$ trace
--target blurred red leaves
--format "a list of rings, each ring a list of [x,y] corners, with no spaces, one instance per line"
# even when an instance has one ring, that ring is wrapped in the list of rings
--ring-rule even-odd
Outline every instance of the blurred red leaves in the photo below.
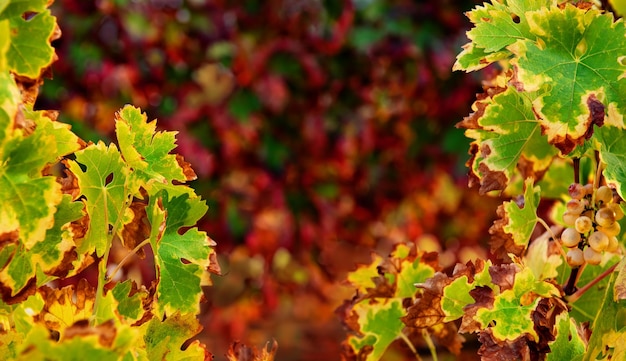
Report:
[[[475,3],[390,1],[355,2],[282,1],[91,1],[59,0],[53,6],[64,35],[55,43],[60,60],[53,65],[54,79],[45,81],[40,107],[61,109],[61,120],[74,124],[73,130],[89,140],[111,136],[114,126],[111,115],[126,102],[141,107],[164,128],[179,131],[177,151],[188,161],[199,179],[192,184],[211,206],[200,227],[217,241],[222,277],[214,277],[214,286],[207,289],[204,340],[218,355],[233,339],[259,346],[274,336],[286,358],[310,352],[310,359],[337,359],[344,333],[333,311],[353,293],[340,284],[346,273],[367,260],[371,251],[387,254],[394,244],[410,241],[427,251],[438,251],[443,267],[488,255],[479,246],[486,239],[496,202],[480,200],[475,191],[467,191],[463,165],[469,142],[452,126],[462,118],[479,88],[476,79],[450,71],[467,23],[462,13]]]

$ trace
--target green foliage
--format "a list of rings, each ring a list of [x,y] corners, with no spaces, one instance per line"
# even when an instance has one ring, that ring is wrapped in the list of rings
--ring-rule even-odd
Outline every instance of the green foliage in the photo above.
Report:
[[[481,346],[478,352],[482,359],[614,360],[626,358],[626,331],[623,244],[621,205],[625,193],[626,165],[624,140],[626,27],[622,20],[615,21],[611,12],[605,12],[590,2],[559,3],[546,0],[507,0],[485,3],[466,14],[474,26],[467,34],[470,41],[458,56],[454,70],[474,71],[489,66],[500,71],[485,82],[485,92],[477,97],[472,114],[459,123],[471,140],[470,185],[479,185],[481,194],[496,190],[514,198],[506,201],[496,210],[499,217],[490,229],[493,260],[458,264],[451,273],[437,272],[429,279],[415,278],[417,293],[409,306],[405,306],[403,321],[406,326],[424,331],[461,321],[461,333],[476,333]],[[581,240],[573,246],[559,240],[564,226],[575,229]],[[373,277],[375,269],[371,266],[356,270],[347,279]],[[391,322],[382,310],[375,317],[380,324]],[[453,342],[440,339],[440,344],[454,352]],[[611,250],[599,239],[614,237]],[[380,359],[383,354],[371,352],[371,360]],[[367,337],[374,339],[383,333],[370,332]],[[592,226],[582,226],[585,216]],[[604,183],[611,188],[598,190]],[[550,211],[541,210],[544,203]]]
[[[69,126],[56,122],[56,113],[32,110],[42,75],[55,56],[50,43],[56,31],[56,22],[48,10],[46,1],[0,2],[0,185],[0,292],[0,353],[3,359],[32,360],[163,360],[200,359],[210,358],[210,354],[198,340],[190,342],[202,329],[197,319],[203,285],[210,285],[209,270],[218,271],[210,237],[193,227],[208,209],[204,201],[183,183],[195,178],[195,173],[181,157],[170,153],[175,147],[175,132],[156,132],[156,121],[149,122],[140,109],[130,106],[123,107],[115,116],[118,144],[86,144],[70,131]],[[109,262],[123,263],[136,256],[146,244],[152,247],[156,276],[153,284],[138,284],[135,280],[113,281],[118,271],[106,271]],[[54,288],[50,281],[80,275],[84,268],[97,261],[98,283],[96,288],[84,280],[62,288]],[[110,251],[119,242],[128,249],[125,258],[115,260]]]

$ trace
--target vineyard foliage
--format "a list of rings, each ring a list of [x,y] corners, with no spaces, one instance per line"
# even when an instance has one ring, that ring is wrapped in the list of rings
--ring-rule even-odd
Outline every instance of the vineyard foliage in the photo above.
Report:
[[[201,321],[206,331],[199,335],[211,350],[224,350],[233,339],[258,346],[276,337],[279,359],[311,354],[323,359],[338,359],[345,332],[334,311],[353,291],[342,282],[357,263],[367,262],[373,250],[384,256],[398,243],[415,242],[425,249],[441,251],[442,269],[487,253],[482,247],[498,200],[480,199],[476,192],[467,191],[464,164],[469,142],[453,124],[464,115],[480,85],[477,78],[450,71],[467,22],[463,14],[475,1],[438,2],[376,1],[113,1],[93,2],[59,0],[52,6],[64,33],[54,44],[61,59],[53,64],[54,78],[46,80],[37,104],[42,108],[60,109],[60,120],[72,124],[72,130],[91,141],[115,139],[115,128],[109,116],[125,103],[132,103],[158,119],[160,128],[178,131],[176,151],[191,163],[199,178],[190,185],[209,202],[209,210],[198,226],[218,241],[217,252],[225,277],[214,278],[215,285],[205,290],[209,304],[202,309]],[[125,263],[127,272],[140,272],[147,280],[152,276],[139,264]],[[404,354],[403,346],[392,343],[389,348]]]
[[[33,110],[39,89],[56,56],[50,42],[58,38],[60,31],[46,0],[0,2],[0,87],[2,94],[0,109],[0,243],[0,353],[4,359],[43,360],[92,359],[106,360],[209,359],[210,354],[202,343],[193,339],[202,328],[198,320],[203,286],[212,284],[208,273],[219,273],[212,239],[194,226],[207,210],[206,203],[185,183],[197,177],[183,157],[170,153],[176,146],[175,132],[156,131],[156,121],[147,122],[147,116],[134,106],[125,106],[115,114],[117,144],[87,143],[72,133],[69,126],[56,121],[58,115],[55,111]],[[117,274],[116,265],[137,258],[145,245],[149,245],[149,264],[154,264],[155,277],[151,283]],[[62,288],[61,282],[79,274],[93,263],[97,273],[97,286],[83,279]],[[125,257],[116,264],[111,252],[118,242],[126,248]]]
[[[426,352],[460,354],[468,345],[464,336],[474,333],[481,359],[563,360],[622,359],[626,353],[623,310],[626,294],[624,261],[625,123],[626,26],[610,6],[586,1],[508,0],[484,3],[467,12],[469,40],[453,62],[452,38],[445,43],[424,35],[438,26],[459,30],[461,14],[440,5],[397,2],[211,2],[61,2],[64,16],[75,21],[63,39],[45,1],[0,2],[1,157],[0,262],[2,353],[15,358],[36,359],[58,355],[96,355],[103,359],[170,359],[211,357],[206,345],[194,338],[264,339],[263,326],[272,329],[282,346],[311,338],[311,355],[325,342],[335,357],[342,334],[329,325],[334,309],[349,332],[341,346],[343,359],[372,360]],[[442,119],[456,119],[455,110],[470,101],[475,79],[449,70],[479,72],[484,84],[468,116],[457,124],[469,139],[469,182],[480,194],[458,191],[461,172],[450,153],[466,146]],[[228,274],[207,291],[211,307],[200,308],[210,272],[220,273],[214,246],[223,247]],[[37,94],[56,57],[52,43],[72,61],[58,63],[58,77],[45,83],[43,98]],[[78,137],[50,111],[35,110],[58,101]],[[134,106],[118,107],[127,101],[156,111],[166,131],[157,131],[156,123]],[[226,352],[230,360],[255,353],[236,342]],[[276,343],[256,353],[262,358],[274,358]],[[199,194],[207,196],[218,211],[205,218],[208,207]],[[197,224],[221,241],[217,246]],[[489,252],[477,246],[489,237]],[[212,336],[197,335],[206,324]],[[195,190],[184,185],[198,177]],[[86,16],[96,10],[103,18]]]
[[[590,2],[507,0],[483,4],[466,13],[473,26],[467,33],[469,40],[457,58],[453,70],[475,71],[485,68],[497,68],[486,79],[469,115],[458,124],[472,140],[468,164],[471,186],[478,186],[482,195],[495,192],[513,196],[497,208],[498,218],[489,231],[493,259],[457,264],[452,272],[442,272],[435,266],[431,278],[415,277],[411,280],[417,289],[393,315],[380,313],[398,303],[393,294],[385,291],[399,289],[405,285],[385,266],[372,273],[372,266],[362,266],[347,279],[359,290],[344,312],[355,332],[369,335],[362,342],[347,340],[355,359],[379,360],[391,338],[411,342],[408,336],[419,331],[428,344],[431,337],[454,354],[460,352],[462,339],[441,337],[441,333],[476,334],[480,345],[478,353],[483,360],[614,360],[626,358],[626,325],[620,313],[624,306],[624,272],[623,199],[626,192],[623,151],[626,132],[624,118],[626,27],[616,14]],[[402,315],[403,325],[384,328],[370,337],[370,323],[390,322],[398,314]],[[433,255],[418,250],[413,270],[432,266]],[[386,262],[393,264],[403,259],[392,253]],[[367,271],[372,281],[362,282]]]

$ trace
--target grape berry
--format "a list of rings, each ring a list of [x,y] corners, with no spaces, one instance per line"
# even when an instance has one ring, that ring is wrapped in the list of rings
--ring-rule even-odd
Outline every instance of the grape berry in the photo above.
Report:
[[[572,198],[566,205],[566,210],[563,215],[563,221],[568,228],[564,229],[561,235],[561,244],[569,249],[566,254],[567,263],[572,267],[579,267],[585,263],[596,265],[601,262],[603,252],[617,252],[619,248],[617,236],[620,232],[621,228],[618,221],[625,216],[618,203],[614,203],[613,190],[607,186],[601,186],[595,190],[591,184],[583,185],[575,183],[568,188],[569,194]]]

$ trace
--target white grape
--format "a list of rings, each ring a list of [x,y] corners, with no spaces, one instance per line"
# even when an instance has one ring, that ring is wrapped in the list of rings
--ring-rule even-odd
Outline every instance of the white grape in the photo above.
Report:
[[[616,221],[614,212],[611,208],[607,207],[603,207],[596,212],[595,216],[595,220],[598,225],[605,227],[611,226]]]
[[[575,223],[575,227],[578,232],[584,234],[588,232],[592,229],[593,225],[592,220],[587,216],[581,216],[576,219]]]
[[[581,215],[577,214],[574,214],[566,211],[563,215],[563,221],[565,225],[570,226],[574,226],[575,224],[576,219]]]
[[[601,202],[605,204],[610,202],[611,201],[613,197],[613,193],[611,188],[607,186],[601,186],[596,190],[595,194],[595,198],[596,202]]]
[[[615,216],[615,220],[618,221],[624,217],[624,213],[619,204],[615,203],[611,203],[606,206],[609,208],[614,212]]]
[[[585,207],[584,203],[580,200],[576,199],[569,200],[566,206],[568,212],[579,215],[584,211]]]
[[[605,234],[604,233],[599,231],[595,231],[589,236],[588,241],[590,248],[598,252],[603,252],[609,245],[609,237]]]
[[[569,186],[568,191],[569,195],[574,199],[581,199],[584,197],[585,193],[584,187],[581,184],[577,183],[573,183]]]
[[[561,240],[564,246],[568,247],[569,248],[576,247],[580,241],[581,237],[580,233],[573,228],[567,228],[562,232],[561,236]]]
[[[619,235],[621,228],[620,224],[618,222],[614,222],[614,223],[608,226],[598,226],[597,229],[605,234],[610,237]]]
[[[568,264],[572,267],[574,267],[581,266],[584,262],[584,256],[583,251],[582,251],[578,248],[573,248],[568,251],[566,255],[566,260]]]
[[[601,253],[600,253],[596,251],[590,247],[586,247],[584,251],[583,252],[583,257],[585,262],[592,265],[597,265],[601,263],[602,257]]]
[[[611,253],[615,253],[618,251],[619,247],[619,242],[617,238],[618,237],[613,236],[611,237],[609,237],[609,244],[607,248],[606,247],[606,251]]]

